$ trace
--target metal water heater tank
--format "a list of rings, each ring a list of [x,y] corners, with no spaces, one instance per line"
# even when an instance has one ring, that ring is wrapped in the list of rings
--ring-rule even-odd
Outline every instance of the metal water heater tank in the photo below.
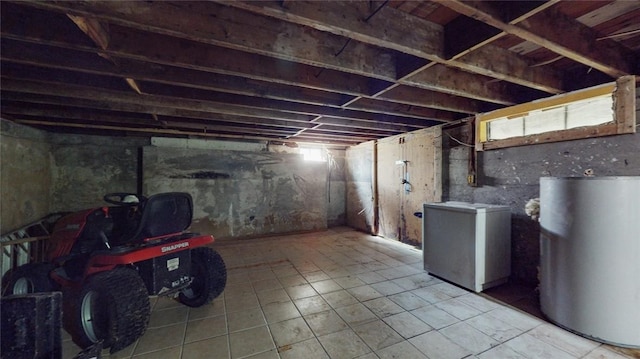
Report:
[[[540,179],[540,221],[541,229],[540,298],[542,311],[551,321],[564,328],[595,340],[623,347],[640,348],[640,177],[612,177],[550,178]]]

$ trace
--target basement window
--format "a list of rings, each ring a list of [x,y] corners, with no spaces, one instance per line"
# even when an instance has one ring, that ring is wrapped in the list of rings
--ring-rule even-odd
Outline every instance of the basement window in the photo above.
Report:
[[[587,89],[498,110],[484,114],[476,116],[477,135],[476,150],[483,150],[548,142],[553,142],[635,132],[635,78],[626,76],[613,83],[606,84]]]
[[[323,148],[316,148],[302,147],[300,148],[299,149],[299,153],[303,155],[305,161],[310,161],[325,162],[327,161],[326,152]]]

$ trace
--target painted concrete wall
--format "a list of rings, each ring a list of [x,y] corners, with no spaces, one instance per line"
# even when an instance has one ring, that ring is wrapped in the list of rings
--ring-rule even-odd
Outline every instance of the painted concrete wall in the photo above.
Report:
[[[330,227],[346,225],[346,183],[345,166],[346,150],[341,150],[333,149],[328,151],[328,159],[326,164],[328,173],[327,178],[327,225]]]
[[[346,161],[345,165],[346,185],[346,214],[347,224],[351,227],[369,233],[374,233],[373,170],[374,146],[374,142],[371,141],[347,148],[345,157]]]
[[[452,141],[444,141],[443,158],[443,169],[446,175],[443,200],[450,200],[507,205],[511,206],[512,218],[512,281],[537,284],[537,267],[539,263],[539,224],[525,215],[524,207],[529,198],[539,197],[539,178],[548,176],[561,177],[581,177],[586,169],[591,169],[596,176],[640,176],[640,133],[535,145],[486,151],[478,153],[478,187],[471,187],[466,184],[469,149]],[[450,134],[454,137],[462,135],[455,131],[449,131],[445,135]],[[640,112],[635,117],[640,118]]]
[[[20,228],[45,216],[50,213],[50,189],[51,185],[50,166],[50,146],[46,141],[47,136],[45,132],[12,123],[8,121],[0,120],[0,233],[6,233]]]
[[[138,149],[149,143],[147,139],[57,134],[51,134],[50,143],[52,160],[51,169],[52,184],[51,189],[51,211],[73,211],[105,205],[103,197],[106,193],[115,192],[127,192],[136,193],[138,185]]]
[[[301,155],[284,153],[239,151],[149,146],[143,148],[143,189],[145,194],[172,191],[188,191],[194,199],[194,218],[192,230],[212,234],[218,238],[239,237],[250,237],[259,235],[323,229],[327,228],[327,167],[325,162],[305,162]]]

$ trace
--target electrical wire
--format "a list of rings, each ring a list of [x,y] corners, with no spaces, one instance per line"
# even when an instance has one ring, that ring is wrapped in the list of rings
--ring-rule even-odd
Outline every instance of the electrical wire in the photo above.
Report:
[[[461,141],[453,137],[449,134],[447,134],[448,137],[459,144],[464,146],[471,147],[475,147],[475,145],[468,144]]]

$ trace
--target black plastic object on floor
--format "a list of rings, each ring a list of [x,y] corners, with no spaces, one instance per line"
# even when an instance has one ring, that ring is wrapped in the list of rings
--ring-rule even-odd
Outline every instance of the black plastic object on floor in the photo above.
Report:
[[[61,340],[61,306],[62,294],[58,291],[48,293],[38,293],[8,296],[1,299],[1,325],[2,331],[1,336],[0,357],[16,359],[58,359],[62,357]]]

